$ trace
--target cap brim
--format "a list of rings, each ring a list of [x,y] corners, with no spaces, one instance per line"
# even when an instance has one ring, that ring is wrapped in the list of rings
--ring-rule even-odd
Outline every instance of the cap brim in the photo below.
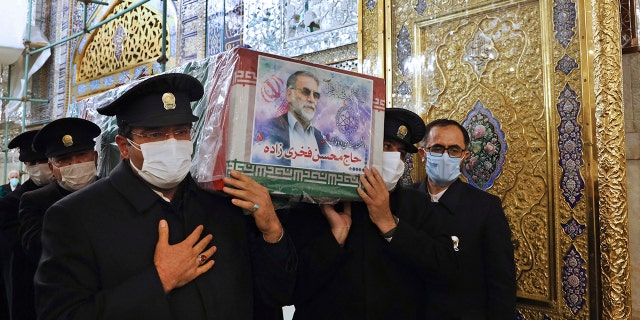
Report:
[[[55,151],[52,152],[47,155],[49,157],[55,157],[72,153],[80,151],[89,150],[93,150],[95,146],[95,143],[92,144],[78,145]]]
[[[160,127],[176,125],[181,125],[195,122],[199,119],[197,116],[190,114],[179,114],[177,115],[164,116],[158,117],[154,117],[142,119],[138,121],[132,122],[127,122],[126,125],[133,127]]]
[[[395,137],[389,136],[385,136],[385,139],[391,139],[398,142],[402,143],[405,147],[406,152],[410,153],[414,153],[418,152],[418,149],[412,144],[410,144],[403,140]]]

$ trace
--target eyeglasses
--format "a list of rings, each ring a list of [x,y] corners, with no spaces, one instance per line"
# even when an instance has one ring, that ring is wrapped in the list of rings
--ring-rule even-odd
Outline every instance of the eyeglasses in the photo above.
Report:
[[[185,140],[191,138],[191,128],[185,128],[179,128],[172,130],[174,131],[168,130],[155,130],[145,131],[141,133],[131,132],[132,134],[140,137],[148,141],[160,141],[165,140],[169,138],[171,134],[178,140]]]
[[[441,157],[444,153],[446,150],[449,155],[450,156],[456,158],[460,158],[466,150],[456,145],[451,146],[447,147],[442,146],[442,145],[437,144],[426,148],[424,149],[428,151],[434,156],[437,157]]]
[[[308,97],[312,94],[313,94],[313,98],[318,101],[320,97],[320,93],[316,91],[313,91],[306,87],[302,87],[304,88],[294,88],[301,91],[300,92],[306,97]]]

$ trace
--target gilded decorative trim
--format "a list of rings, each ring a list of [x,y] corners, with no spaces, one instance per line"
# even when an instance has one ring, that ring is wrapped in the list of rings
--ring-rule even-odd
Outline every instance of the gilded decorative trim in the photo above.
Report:
[[[622,89],[622,63],[621,59],[619,1],[609,0],[592,0],[586,3],[591,10],[591,28],[593,43],[592,72],[596,149],[594,153],[597,158],[597,191],[599,230],[600,234],[599,245],[601,262],[602,310],[601,315],[603,319],[631,319],[631,301],[628,222],[628,216],[626,180],[624,111]]]

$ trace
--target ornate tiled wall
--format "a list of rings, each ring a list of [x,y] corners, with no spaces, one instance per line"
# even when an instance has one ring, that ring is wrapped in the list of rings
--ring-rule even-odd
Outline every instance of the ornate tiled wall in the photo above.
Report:
[[[619,184],[625,176],[620,142],[624,141],[617,129],[621,119],[618,60],[620,48],[611,44],[610,38],[616,38],[615,3],[608,1],[579,2],[574,0],[532,1],[415,1],[385,1],[385,39],[390,42],[385,53],[385,76],[392,106],[417,110],[427,121],[443,117],[459,120],[470,131],[473,141],[470,148],[472,154],[462,172],[470,183],[501,197],[512,229],[518,273],[519,319],[588,319],[599,313],[606,318],[624,318],[629,309],[624,307],[627,300],[626,218],[625,186]],[[380,39],[371,35],[364,40],[365,56],[370,52],[368,42],[375,43]]]
[[[266,51],[285,56],[297,56],[308,61],[316,61],[351,70],[357,70],[357,51],[356,44],[357,10],[355,0],[339,1],[316,1],[308,5],[298,0],[290,0],[286,3],[257,1],[230,0],[220,1],[184,0],[167,2],[167,69],[242,45],[248,45],[258,50]],[[133,7],[132,12],[108,23],[102,27],[56,47],[51,77],[55,78],[50,89],[51,101],[51,119],[65,115],[66,105],[112,88],[139,76],[162,72],[161,66],[156,59],[160,54],[162,0],[153,0],[136,9],[133,0],[111,0],[109,5],[88,4],[88,26],[94,26],[120,11]],[[52,23],[55,27],[53,38],[57,39],[82,31],[85,6],[80,2],[56,1],[52,7]],[[287,23],[278,26],[279,30],[293,30],[272,41],[268,37],[283,33],[274,32],[273,26],[286,19]],[[267,21],[259,17],[270,11]],[[132,13],[137,19],[131,19]]]

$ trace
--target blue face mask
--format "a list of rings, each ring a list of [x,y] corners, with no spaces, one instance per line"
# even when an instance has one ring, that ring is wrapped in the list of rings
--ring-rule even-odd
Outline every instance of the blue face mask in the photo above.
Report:
[[[19,181],[19,179],[17,178],[11,178],[9,182],[10,182],[10,186],[13,188],[14,188],[18,185]]]
[[[431,152],[427,152],[426,171],[429,179],[430,179],[439,186],[444,187],[449,185],[457,179],[461,173],[460,170],[460,165],[462,158],[450,157],[448,153],[440,154],[435,154]]]

